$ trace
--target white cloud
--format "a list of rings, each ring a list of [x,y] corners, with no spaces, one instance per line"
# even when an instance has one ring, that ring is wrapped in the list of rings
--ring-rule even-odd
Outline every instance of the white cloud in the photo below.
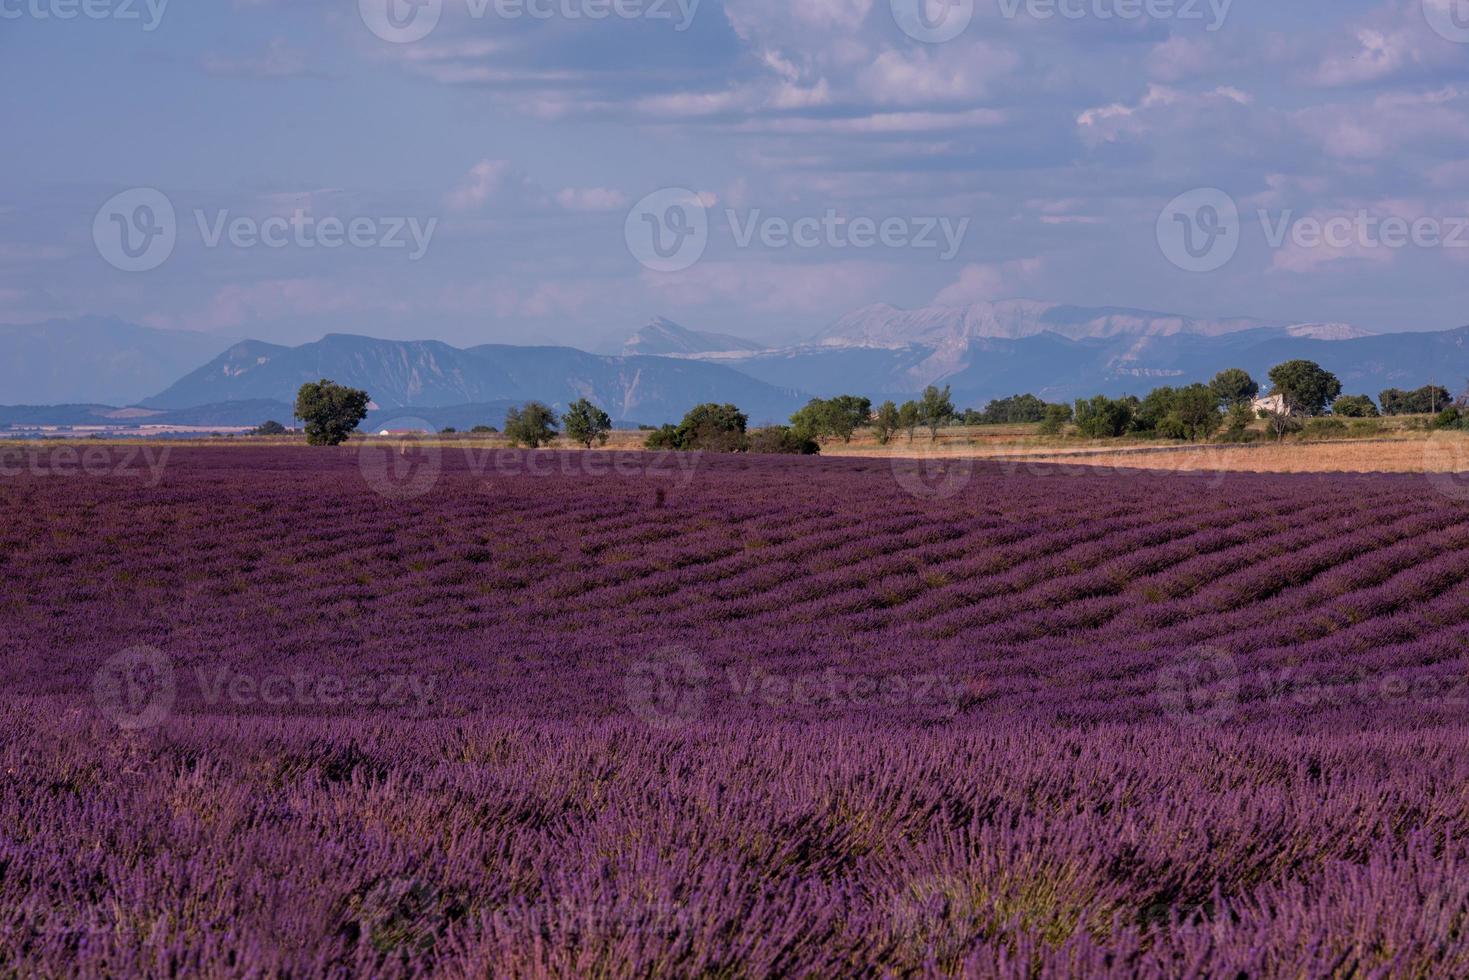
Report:
[[[1013,298],[1017,291],[1032,283],[1045,267],[1042,259],[1036,257],[995,264],[970,264],[961,269],[956,281],[939,292],[932,301],[933,306],[956,307]]]
[[[574,211],[610,211],[627,207],[627,196],[619,190],[597,187],[591,188],[566,188],[557,193],[556,201],[564,209]]]

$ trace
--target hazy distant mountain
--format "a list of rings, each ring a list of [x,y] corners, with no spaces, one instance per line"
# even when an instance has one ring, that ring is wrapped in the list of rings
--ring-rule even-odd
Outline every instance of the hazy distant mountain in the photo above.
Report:
[[[1374,395],[1387,386],[1418,386],[1435,379],[1454,388],[1469,374],[1469,328],[1449,332],[1372,335],[1345,325],[1258,326],[1245,329],[1218,329],[1225,321],[1190,321],[1195,328],[1173,330],[1163,318],[1131,320],[1140,329],[1074,338],[1052,330],[1018,337],[973,336],[961,320],[906,321],[922,339],[906,340],[899,331],[852,336],[839,343],[834,330],[825,342],[719,361],[772,385],[796,385],[822,397],[851,392],[877,397],[906,398],[931,383],[951,385],[957,402],[978,407],[989,399],[1029,391],[1054,401],[1098,394],[1143,394],[1155,387],[1205,381],[1226,367],[1243,367],[1263,382],[1270,367],[1293,358],[1313,358],[1338,374],[1350,392]],[[1103,323],[1089,311],[1070,322]],[[1123,321],[1115,315],[1104,319],[1114,327]]]
[[[672,356],[729,352],[752,352],[765,349],[767,345],[729,335],[689,330],[663,317],[657,317],[629,338],[622,348],[623,355],[668,355]]]
[[[1243,317],[1204,320],[1180,315],[1120,308],[1085,308],[1028,300],[977,303],[961,307],[932,307],[908,311],[883,304],[862,308],[841,318],[814,338],[813,345],[891,347],[919,344],[935,347],[959,345],[978,339],[1017,339],[1049,333],[1076,340],[1129,336],[1167,336],[1177,334],[1214,336],[1274,325],[1264,321]]]
[[[0,401],[16,404],[94,403],[131,404],[152,393],[220,353],[232,343],[233,339],[186,331],[155,330],[111,318],[90,317],[72,320],[55,320],[33,325],[0,326]]]
[[[368,390],[377,408],[384,411],[415,406],[434,408],[538,399],[559,407],[584,396],[606,409],[617,421],[656,424],[679,419],[691,406],[704,401],[734,402],[755,420],[784,419],[806,399],[797,391],[769,385],[722,365],[651,356],[604,357],[568,348],[486,345],[462,350],[437,341],[391,341],[337,334],[294,348],[253,341],[240,343],[142,404],[149,407],[174,408],[244,399],[292,400],[301,383],[326,378]]]

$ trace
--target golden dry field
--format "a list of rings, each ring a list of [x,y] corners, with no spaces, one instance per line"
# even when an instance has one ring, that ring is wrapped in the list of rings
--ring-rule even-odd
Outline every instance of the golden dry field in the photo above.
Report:
[[[1363,472],[1469,472],[1469,433],[1436,432],[1389,427],[1371,438],[1310,440],[1295,436],[1283,442],[1185,444],[1137,439],[1088,440],[1073,436],[1041,436],[1034,425],[956,426],[940,430],[936,439],[922,429],[910,440],[906,434],[899,434],[886,445],[880,445],[869,430],[860,430],[850,443],[831,441],[821,447],[825,457],[965,458],[1125,470],[1284,473]],[[434,439],[442,449],[494,450],[511,447],[502,435],[460,433],[435,436],[355,436],[349,446]],[[299,435],[275,437],[204,437],[161,441],[167,446],[307,446]],[[620,430],[613,433],[604,450],[635,451],[643,448],[648,432]],[[160,442],[113,438],[64,440],[78,446],[135,441]],[[581,448],[561,438],[550,448],[564,450]],[[11,446],[38,445],[34,442],[11,442]]]

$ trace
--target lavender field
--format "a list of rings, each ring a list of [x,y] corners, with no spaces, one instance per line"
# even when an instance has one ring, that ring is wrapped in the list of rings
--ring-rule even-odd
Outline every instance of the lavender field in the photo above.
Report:
[[[451,449],[414,473],[355,449],[178,449],[156,470],[111,454],[91,469],[57,466],[46,449],[0,478],[0,650],[7,678],[0,706],[0,971],[8,975],[879,976],[1465,976],[1469,964],[1469,506],[1420,477],[1131,474],[951,463],[940,475],[885,461],[542,453],[481,458]]]

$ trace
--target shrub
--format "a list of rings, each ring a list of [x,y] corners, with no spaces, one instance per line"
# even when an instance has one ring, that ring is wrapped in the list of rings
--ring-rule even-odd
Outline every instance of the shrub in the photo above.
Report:
[[[1337,418],[1318,418],[1308,420],[1304,426],[1303,433],[1305,438],[1312,439],[1329,439],[1346,437],[1349,431],[1346,423]]]
[[[645,442],[645,448],[652,450],[675,450],[680,449],[678,428],[670,424],[665,424],[661,428],[643,431],[651,431]]]
[[[1368,396],[1362,395],[1346,395],[1338,398],[1332,405],[1332,411],[1334,415],[1351,418],[1375,418],[1379,416],[1378,408]]]
[[[817,455],[821,452],[818,441],[805,436],[790,426],[770,426],[752,431],[749,435],[748,448],[751,453],[764,454]]]
[[[677,448],[685,450],[705,450],[713,452],[740,452],[746,450],[746,432],[748,417],[731,404],[704,403],[689,411],[677,428]]]
[[[282,424],[274,420],[267,420],[255,429],[251,434],[261,436],[275,436],[287,433],[287,428]]]
[[[1432,421],[1430,427],[1435,430],[1461,429],[1465,427],[1466,417],[1462,414],[1460,409],[1454,406],[1449,406],[1441,411]]]

